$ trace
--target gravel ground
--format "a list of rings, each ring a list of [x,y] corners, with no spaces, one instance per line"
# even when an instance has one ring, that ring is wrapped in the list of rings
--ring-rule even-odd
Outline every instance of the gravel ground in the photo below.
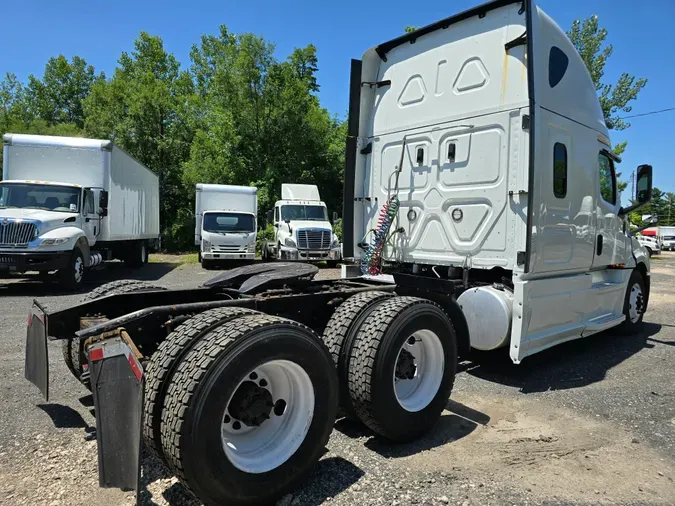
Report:
[[[430,435],[412,444],[389,446],[381,443],[358,424],[338,420],[325,454],[305,486],[279,501],[279,505],[357,504],[398,505],[421,504],[493,505],[530,504],[675,504],[675,295],[671,292],[675,277],[675,254],[665,254],[653,263],[652,296],[643,336],[623,337],[609,331],[594,337],[562,345],[525,360],[520,366],[512,365],[504,354],[487,354],[462,364],[446,412]],[[50,343],[52,399],[45,405],[36,389],[23,378],[25,322],[33,297],[38,297],[57,307],[77,301],[82,294],[65,296],[35,281],[0,280],[0,429],[0,504],[61,505],[97,504],[134,505],[133,494],[97,488],[96,442],[87,439],[95,422],[91,412],[91,395],[70,376],[60,358],[59,343]],[[168,287],[194,287],[215,274],[192,264],[180,266],[156,263],[134,272],[114,264],[90,276],[88,289],[113,279],[134,278],[151,280]],[[195,505],[199,504],[155,458],[144,457],[142,505]],[[325,269],[319,275],[328,278],[340,275],[338,271]]]

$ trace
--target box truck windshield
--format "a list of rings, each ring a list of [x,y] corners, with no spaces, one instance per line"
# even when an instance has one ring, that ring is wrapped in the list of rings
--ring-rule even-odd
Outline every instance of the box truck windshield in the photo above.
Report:
[[[13,183],[0,183],[0,208],[22,208],[39,209],[51,211],[75,213],[79,212],[80,202],[80,188],[56,185]]]
[[[283,221],[287,220],[322,221],[328,221],[328,217],[326,207],[318,205],[283,205],[281,208],[281,217]]]
[[[255,231],[255,220],[253,215],[241,213],[209,212],[204,214],[203,221],[203,229],[205,232],[218,233],[250,233]]]

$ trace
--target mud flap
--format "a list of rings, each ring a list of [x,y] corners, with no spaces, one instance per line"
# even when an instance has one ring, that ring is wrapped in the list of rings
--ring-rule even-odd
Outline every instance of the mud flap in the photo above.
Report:
[[[47,402],[49,399],[49,374],[48,361],[47,330],[45,316],[44,312],[37,303],[34,303],[28,317],[27,330],[25,364],[25,378],[36,386],[37,386]]]
[[[144,377],[142,367],[134,353],[120,336],[105,339],[88,346],[89,368],[94,401],[97,431],[99,479],[99,486],[106,488],[119,488],[125,491],[135,490],[138,500],[140,481],[141,440],[142,411],[144,388]]]

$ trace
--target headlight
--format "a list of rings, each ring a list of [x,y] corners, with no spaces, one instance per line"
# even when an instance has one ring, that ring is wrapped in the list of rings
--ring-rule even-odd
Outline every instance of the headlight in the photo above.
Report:
[[[250,242],[249,241],[247,248],[248,252],[255,252],[256,248],[256,242],[254,241]]]
[[[211,247],[211,245],[210,241],[206,240],[203,240],[202,243],[202,251],[206,252],[210,251]]]
[[[337,237],[336,236],[333,240],[331,248],[334,249],[339,247],[339,241]]]
[[[291,238],[286,238],[284,244],[286,245],[284,246],[295,248],[296,246],[296,242]]]
[[[64,243],[68,241],[70,238],[64,237],[60,238],[50,238],[41,240],[39,247],[45,247],[59,245]]]

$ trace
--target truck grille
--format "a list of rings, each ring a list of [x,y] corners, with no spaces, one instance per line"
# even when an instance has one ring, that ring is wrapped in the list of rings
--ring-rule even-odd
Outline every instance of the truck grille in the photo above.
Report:
[[[303,249],[309,249],[313,250],[326,249],[330,248],[331,235],[330,231],[324,230],[298,230],[297,234],[298,238],[298,248]]]
[[[33,222],[19,221],[10,221],[3,218],[0,222],[0,247],[26,247],[28,243],[35,239],[38,233],[37,227]]]

